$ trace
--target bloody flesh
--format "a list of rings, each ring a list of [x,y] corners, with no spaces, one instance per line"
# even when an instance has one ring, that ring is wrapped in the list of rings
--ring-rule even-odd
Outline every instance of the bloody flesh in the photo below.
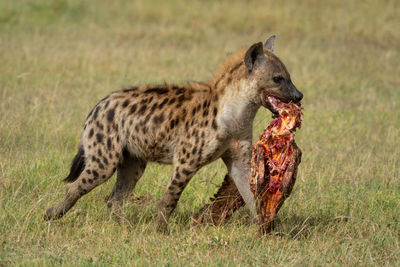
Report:
[[[251,172],[248,178],[250,186],[255,198],[257,212],[261,218],[261,222],[267,232],[271,230],[271,223],[285,200],[289,195],[294,185],[297,173],[297,168],[301,160],[301,151],[297,146],[294,140],[294,131],[301,126],[301,118],[302,114],[300,106],[292,103],[284,103],[274,98],[269,97],[269,101],[273,107],[279,114],[269,125],[253,146],[251,164]],[[213,198],[211,203],[205,206],[198,214],[195,219],[195,224],[202,223],[211,223],[218,224],[224,222],[226,218],[230,217],[236,209],[244,205],[244,202],[239,193],[232,179],[227,174],[223,183]]]

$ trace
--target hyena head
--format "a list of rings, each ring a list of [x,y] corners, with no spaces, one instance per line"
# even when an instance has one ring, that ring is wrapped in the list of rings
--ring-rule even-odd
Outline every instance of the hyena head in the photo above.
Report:
[[[276,36],[274,35],[267,39],[264,45],[261,42],[253,44],[247,51],[244,58],[244,62],[249,72],[248,77],[249,81],[255,81],[256,87],[254,94],[253,101],[267,108],[272,112],[276,114],[277,112],[273,104],[273,98],[275,98],[286,103],[291,102],[297,103],[301,101],[304,95],[299,91],[297,89],[291,80],[290,75],[285,66],[278,57],[273,54]]]

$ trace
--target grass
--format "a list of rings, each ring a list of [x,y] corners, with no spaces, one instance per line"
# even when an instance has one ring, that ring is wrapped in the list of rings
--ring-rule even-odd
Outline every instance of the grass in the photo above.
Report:
[[[400,5],[398,1],[300,1],[295,3],[291,1],[99,1],[2,0],[0,6],[0,265],[195,265],[359,265],[400,265],[400,129],[400,68],[398,63],[400,58]],[[110,215],[103,200],[113,186],[114,178],[85,197],[61,220],[48,223],[42,220],[43,211],[63,198],[64,185],[59,181],[67,175],[69,165],[76,151],[82,125],[90,109],[107,93],[135,84],[207,80],[228,53],[261,40],[274,33],[278,35],[276,52],[289,68],[295,84],[305,94],[303,127],[295,137],[304,154],[294,191],[278,215],[278,223],[273,235],[260,237],[255,226],[249,223],[249,212],[243,208],[225,226],[190,228],[191,218],[207,201],[223,178],[226,169],[219,161],[202,169],[190,183],[170,221],[171,234],[167,236],[155,232],[156,201],[144,206],[128,202],[125,209],[131,221],[119,226]],[[147,169],[134,192],[135,196],[151,194],[155,200],[161,197],[170,176],[171,167],[152,164]],[[258,136],[270,120],[269,112],[262,110],[257,114],[254,132]]]

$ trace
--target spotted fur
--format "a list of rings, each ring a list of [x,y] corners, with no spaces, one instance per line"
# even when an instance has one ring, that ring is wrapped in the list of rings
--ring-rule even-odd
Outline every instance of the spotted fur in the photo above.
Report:
[[[78,153],[73,162],[70,175],[65,179],[69,183],[65,199],[58,205],[47,210],[45,215],[46,219],[60,218],[73,206],[80,197],[106,181],[118,170],[116,183],[107,200],[109,206],[118,214],[122,214],[122,203],[131,193],[143,173],[148,162],[155,162],[174,165],[173,174],[166,191],[160,202],[157,222],[159,230],[166,231],[168,218],[176,206],[181,193],[194,175],[200,168],[219,158],[223,159],[230,174],[251,211],[255,215],[254,201],[246,179],[250,166],[250,159],[252,135],[252,125],[256,112],[263,103],[262,97],[266,90],[270,90],[270,94],[279,95],[272,87],[265,87],[266,76],[270,72],[277,71],[289,80],[289,74],[281,62],[268,48],[269,41],[263,46],[240,51],[229,58],[210,82],[191,82],[180,86],[167,84],[139,86],[112,93],[100,101],[88,115],[85,122]],[[268,65],[261,65],[264,58],[268,61]]]

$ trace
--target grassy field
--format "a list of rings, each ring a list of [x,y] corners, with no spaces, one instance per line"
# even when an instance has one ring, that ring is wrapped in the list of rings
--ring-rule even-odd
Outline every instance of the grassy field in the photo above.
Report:
[[[0,8],[0,265],[153,265],[212,265],[216,266],[243,265],[336,265],[358,266],[373,265],[400,266],[400,30],[400,1],[339,1],[253,1],[91,1],[1,0]],[[151,195],[153,200],[141,205],[135,202],[127,203],[125,210],[131,220],[122,226],[112,218],[103,200],[115,182],[114,178],[85,197],[61,220],[48,223],[42,220],[44,210],[63,198],[65,185],[61,181],[68,173],[69,165],[76,152],[84,119],[93,106],[108,93],[135,84],[208,80],[227,54],[262,40],[274,33],[278,35],[276,53],[290,70],[294,83],[304,94],[304,122],[295,139],[303,151],[303,157],[294,191],[279,213],[277,226],[272,235],[259,237],[256,226],[250,224],[248,211],[242,208],[225,226],[190,228],[191,219],[215,191],[227,170],[220,161],[203,168],[190,183],[170,221],[171,234],[167,236],[155,232],[156,201],[163,195],[172,167],[150,164],[135,190],[134,196]],[[256,138],[272,118],[267,111],[261,109],[257,116],[254,130]]]

